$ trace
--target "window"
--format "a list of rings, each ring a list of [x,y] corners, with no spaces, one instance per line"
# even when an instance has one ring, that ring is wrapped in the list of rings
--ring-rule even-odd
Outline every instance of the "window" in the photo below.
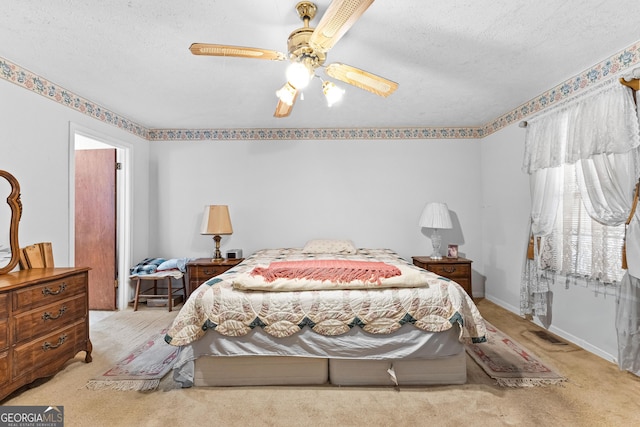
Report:
[[[558,185],[562,186],[562,195],[552,232],[545,241],[541,254],[542,259],[541,263],[542,267],[563,275],[610,283],[618,282],[622,279],[624,272],[621,267],[621,255],[624,237],[625,225],[613,226],[607,226],[599,223],[590,217],[582,201],[576,179],[576,164],[563,166],[563,178]]]

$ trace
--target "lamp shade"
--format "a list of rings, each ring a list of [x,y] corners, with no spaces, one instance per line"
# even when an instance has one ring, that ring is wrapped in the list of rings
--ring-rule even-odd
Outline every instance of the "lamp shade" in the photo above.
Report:
[[[447,203],[431,202],[426,204],[419,221],[419,226],[424,227],[438,229],[452,229],[452,223],[448,208],[446,204]]]
[[[233,233],[232,226],[227,205],[210,205],[205,207],[201,228],[201,234],[208,235],[229,235]]]

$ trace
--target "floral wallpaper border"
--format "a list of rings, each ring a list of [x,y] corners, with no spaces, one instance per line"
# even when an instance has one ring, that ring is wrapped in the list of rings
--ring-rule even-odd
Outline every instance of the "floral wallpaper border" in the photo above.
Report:
[[[0,58],[0,78],[16,84],[26,89],[39,94],[51,100],[106,123],[111,124],[128,131],[145,139],[149,139],[149,130],[144,127],[125,118],[116,113],[105,108],[64,88],[60,87],[44,78],[33,73],[5,59]]]
[[[555,105],[608,79],[612,78],[640,62],[640,40],[598,64],[571,78],[481,127],[422,127],[400,128],[360,128],[354,129],[332,128],[310,129],[281,128],[221,129],[149,129],[45,79],[7,60],[0,57],[0,78],[11,82],[63,105],[101,121],[115,126],[150,141],[199,140],[290,140],[361,139],[367,140],[390,139],[481,139],[509,125],[522,120],[544,109]]]

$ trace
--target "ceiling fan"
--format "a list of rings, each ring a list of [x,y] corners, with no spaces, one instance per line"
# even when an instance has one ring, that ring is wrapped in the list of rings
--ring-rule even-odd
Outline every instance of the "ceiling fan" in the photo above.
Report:
[[[276,93],[279,99],[274,115],[279,118],[289,116],[300,92],[315,75],[315,70],[322,67],[328,76],[386,98],[398,88],[397,83],[357,68],[341,63],[334,63],[324,66],[327,53],[335,44],[353,25],[375,0],[333,0],[316,28],[309,27],[309,22],[315,17],[317,9],[314,3],[306,1],[299,2],[295,8],[305,26],[294,30],[288,37],[288,54],[272,50],[258,48],[204,43],[195,43],[190,46],[190,50],[194,55],[225,56],[282,61],[289,60],[291,63],[287,70],[287,82]],[[330,105],[342,96],[343,91],[330,81],[323,81],[322,89]]]

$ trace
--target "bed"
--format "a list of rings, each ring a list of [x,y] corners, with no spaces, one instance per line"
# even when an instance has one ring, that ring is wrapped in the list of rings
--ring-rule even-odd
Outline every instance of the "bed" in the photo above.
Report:
[[[188,298],[166,334],[165,342],[181,348],[173,372],[174,380],[184,387],[199,386],[309,385],[328,383],[341,386],[458,384],[466,382],[465,342],[484,342],[486,332],[483,319],[472,300],[457,283],[412,265],[390,249],[357,249],[347,241],[311,241],[303,248],[264,249],[257,252],[232,269],[203,283]]]

